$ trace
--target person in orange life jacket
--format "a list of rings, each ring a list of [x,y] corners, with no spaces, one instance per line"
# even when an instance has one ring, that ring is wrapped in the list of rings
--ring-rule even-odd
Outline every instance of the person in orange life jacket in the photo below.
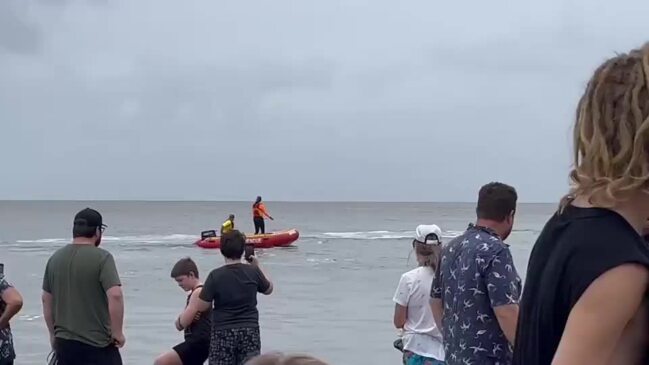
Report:
[[[255,228],[255,234],[265,234],[265,225],[264,216],[268,217],[270,220],[274,220],[273,217],[268,214],[262,201],[262,197],[258,196],[253,206],[253,220]]]

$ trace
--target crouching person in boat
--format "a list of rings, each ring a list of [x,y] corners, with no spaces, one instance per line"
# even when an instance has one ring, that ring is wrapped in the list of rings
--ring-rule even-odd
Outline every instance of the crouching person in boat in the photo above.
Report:
[[[273,285],[269,277],[265,272],[254,255],[250,257],[247,264],[242,259],[244,255],[246,237],[236,229],[221,236],[220,250],[225,260],[225,265],[211,271],[204,284],[198,300],[189,304],[190,309],[182,314],[179,324],[183,326],[193,321],[192,312],[202,312],[212,307],[211,334],[209,352],[209,365],[242,365],[248,360],[260,354],[261,346],[259,323],[259,315],[257,307],[257,293],[268,295],[273,292]]]
[[[203,286],[200,280],[197,266],[193,260],[187,257],[180,260],[174,265],[171,272],[171,276],[185,292],[189,293],[187,297],[187,304],[184,311],[178,318],[175,323],[177,330],[184,331],[184,341],[172,348],[173,350],[163,354],[155,360],[154,365],[202,365],[208,359],[211,327],[210,322],[210,316],[211,308],[201,311],[196,311],[197,306],[189,304],[198,301],[201,290]],[[181,325],[181,317],[184,315],[192,319],[189,324]]]
[[[227,220],[222,224],[221,229],[221,235],[230,232],[234,229],[235,225],[234,224],[235,215],[234,214],[230,214]]]

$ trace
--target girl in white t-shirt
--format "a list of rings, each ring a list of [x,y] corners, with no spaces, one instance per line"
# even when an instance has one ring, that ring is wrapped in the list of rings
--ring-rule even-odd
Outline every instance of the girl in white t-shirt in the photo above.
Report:
[[[403,365],[443,365],[445,356],[442,335],[435,323],[430,304],[430,293],[435,272],[439,259],[442,246],[441,237],[441,229],[435,225],[421,225],[416,228],[413,244],[419,266],[414,269],[403,274],[401,278],[393,299],[395,303],[394,326],[402,331],[403,355]]]

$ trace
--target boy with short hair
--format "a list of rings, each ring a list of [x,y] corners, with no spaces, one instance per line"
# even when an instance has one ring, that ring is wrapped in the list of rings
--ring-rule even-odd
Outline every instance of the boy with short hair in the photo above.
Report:
[[[209,352],[210,332],[211,328],[210,315],[211,309],[203,312],[198,312],[192,313],[194,320],[190,325],[184,328],[180,325],[178,318],[175,322],[176,329],[180,331],[184,330],[184,342],[174,346],[172,351],[167,352],[159,356],[155,361],[154,365],[203,365],[208,358]],[[203,285],[200,280],[197,266],[191,258],[187,257],[180,260],[175,264],[171,272],[171,276],[185,292],[189,292],[187,299],[187,304],[183,313],[191,309],[189,303],[198,299]]]

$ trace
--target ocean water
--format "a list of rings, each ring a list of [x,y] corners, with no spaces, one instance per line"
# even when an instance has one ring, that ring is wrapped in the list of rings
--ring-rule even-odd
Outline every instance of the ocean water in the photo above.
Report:
[[[411,248],[412,233],[417,224],[439,224],[447,240],[461,233],[474,218],[474,204],[408,203],[290,203],[268,202],[267,207],[276,220],[267,222],[267,231],[296,228],[302,235],[293,247],[264,250],[257,253],[277,288],[272,296],[259,296],[259,306],[263,351],[307,352],[322,358],[334,365],[350,365],[363,363],[400,364],[400,353],[391,347],[397,331],[392,326],[393,303],[391,299],[401,274],[414,266]],[[217,228],[230,212],[236,214],[236,227],[248,233],[253,228],[249,203],[191,202],[0,202],[0,262],[5,264],[6,277],[24,296],[25,306],[12,323],[18,355],[17,364],[43,364],[49,351],[49,343],[40,305],[41,283],[45,262],[56,249],[69,242],[73,214],[87,206],[100,210],[108,227],[102,246],[114,254],[123,283],[126,308],[125,331],[127,343],[122,352],[125,364],[151,364],[156,356],[182,340],[182,334],[175,330],[173,323],[185,304],[185,295],[169,276],[171,268],[178,258],[189,256],[195,259],[203,276],[223,262],[218,250],[204,250],[193,245],[201,230]],[[540,230],[555,208],[554,204],[519,204],[514,231],[508,240],[520,275],[524,277],[531,248]]]

